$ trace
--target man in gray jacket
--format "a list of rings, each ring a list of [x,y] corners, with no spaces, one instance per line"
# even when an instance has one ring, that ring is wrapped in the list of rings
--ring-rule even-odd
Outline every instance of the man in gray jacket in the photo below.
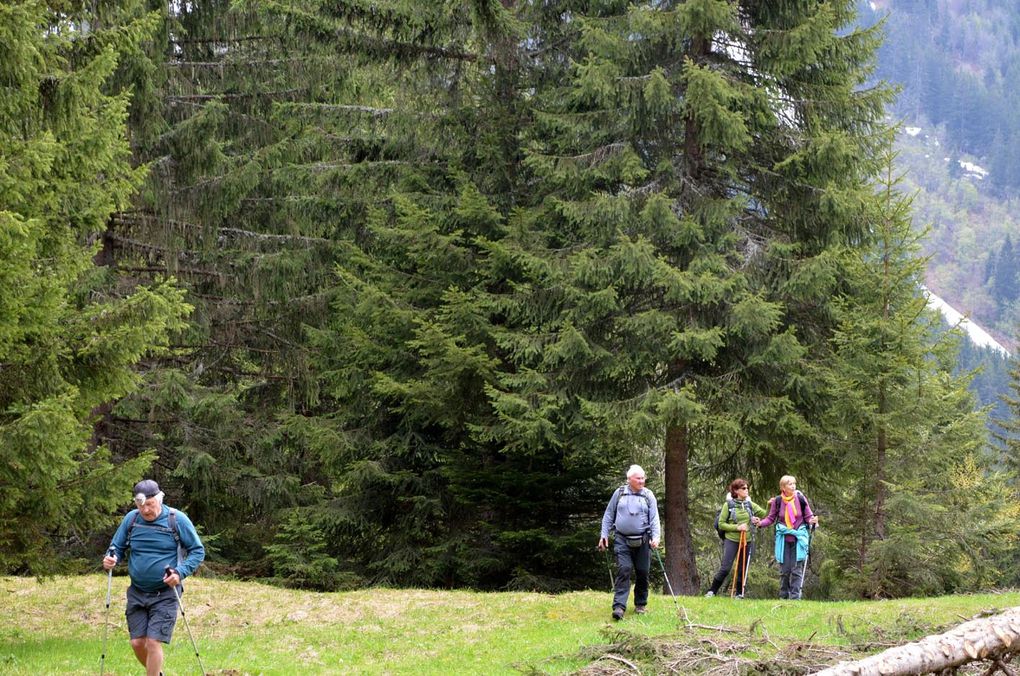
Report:
[[[636,614],[643,614],[646,610],[649,584],[650,548],[657,548],[659,544],[660,527],[656,498],[650,490],[644,487],[646,478],[644,470],[639,465],[632,465],[627,471],[627,483],[614,492],[603,515],[598,549],[603,552],[608,546],[610,532],[615,531],[614,549],[618,566],[615,580],[612,617],[615,621],[623,618],[630,589],[631,574],[635,573],[634,605]]]

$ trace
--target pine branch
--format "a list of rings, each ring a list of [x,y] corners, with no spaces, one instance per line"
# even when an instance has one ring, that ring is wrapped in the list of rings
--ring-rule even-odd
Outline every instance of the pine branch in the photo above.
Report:
[[[414,57],[433,57],[449,60],[473,62],[479,60],[479,54],[460,50],[456,48],[410,42],[396,39],[366,35],[352,28],[334,28],[312,14],[295,10],[274,7],[270,10],[282,15],[314,39],[329,43],[332,48],[389,61],[395,58],[407,60]]]
[[[542,157],[562,161],[572,161],[581,164],[585,164],[590,167],[600,163],[628,147],[628,142],[614,142],[595,149],[589,152],[571,156],[551,155],[541,155]]]
[[[210,371],[227,374],[239,379],[251,379],[268,381],[273,382],[296,382],[298,378],[289,376],[269,374],[262,372],[246,372],[227,366],[215,366],[208,369]],[[251,348],[246,346],[242,349],[246,351],[255,351]]]
[[[287,107],[296,108],[303,108],[327,111],[354,112],[369,114],[374,117],[384,117],[394,112],[393,108],[381,108],[366,106],[317,103],[299,102],[293,102]]]
[[[415,166],[418,164],[403,160],[381,160],[379,161],[351,162],[319,162],[308,164],[299,164],[289,165],[287,169],[303,169],[316,173],[326,171],[333,169],[347,169],[355,167],[361,168],[370,167],[399,166]]]
[[[210,68],[219,69],[243,66],[248,67],[300,63],[320,62],[327,63],[327,59],[320,57],[298,57],[296,58],[252,60],[241,60],[237,59],[216,61],[167,61],[163,64],[169,68]]]
[[[168,38],[168,43],[174,45],[199,44],[220,44],[237,43],[259,41],[279,41],[279,36],[272,35],[266,36],[252,35],[254,36],[240,36],[236,37],[214,36],[183,38],[176,38],[172,37]]]
[[[165,253],[175,253],[168,248],[115,234],[116,233],[107,233],[108,237],[118,243],[123,244],[135,249]]]
[[[202,276],[220,278],[224,277],[224,273],[217,271],[178,267],[172,270],[168,267],[148,266],[145,267],[125,266],[116,265],[115,269],[119,271],[141,273],[156,273],[168,275],[178,275],[182,274],[196,276]]]
[[[166,218],[160,218],[150,214],[122,212],[111,217],[112,224],[130,226],[143,225],[154,226],[158,228],[168,227],[186,229],[208,230],[209,226]],[[283,243],[299,242],[305,244],[332,244],[331,240],[325,238],[291,235],[261,233],[237,228],[225,228],[221,227],[216,229],[216,233],[240,238],[245,237],[263,241],[271,241]],[[135,241],[113,235],[125,241]],[[160,247],[155,247],[161,250],[167,250]],[[145,246],[143,242],[138,244]]]
[[[237,93],[202,94],[180,95],[169,95],[165,97],[166,101],[172,104],[181,102],[200,101],[223,100],[235,100],[257,98],[283,98],[281,97],[308,92],[307,88],[293,88],[293,89],[259,92]]]
[[[257,123],[275,130],[279,128],[265,119],[241,112],[233,108],[229,108],[227,114],[232,117],[242,118],[248,121]],[[205,108],[205,103],[191,101],[179,100],[172,103],[172,107],[183,106],[189,106],[196,108],[200,111]],[[160,136],[160,141],[173,134],[173,129]]]
[[[285,300],[261,300],[260,307],[272,307],[283,306],[288,307],[298,304],[304,304],[321,303],[333,295],[330,290],[290,297]],[[191,291],[189,296],[214,305],[254,307],[257,303],[252,300],[243,300],[236,297],[219,296]],[[249,323],[255,323],[262,320],[237,321],[236,324]]]

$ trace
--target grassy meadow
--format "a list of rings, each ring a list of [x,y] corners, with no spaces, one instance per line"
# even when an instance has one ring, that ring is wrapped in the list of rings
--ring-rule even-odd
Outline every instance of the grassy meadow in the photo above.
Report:
[[[629,615],[620,624],[610,621],[610,593],[590,591],[555,595],[532,593],[489,593],[375,588],[343,593],[317,593],[282,589],[252,582],[196,578],[187,583],[184,604],[207,674],[432,674],[601,673],[600,664],[652,673],[661,669],[662,646],[685,641],[714,646],[713,665],[760,659],[784,659],[811,646],[816,659],[834,661],[851,653],[860,654],[945,629],[975,615],[1020,604],[1020,593],[1010,593],[872,602],[834,602],[715,599],[653,596],[646,616]],[[93,575],[44,579],[0,577],[0,674],[97,674],[102,652],[105,609],[106,575]],[[105,674],[141,674],[128,645],[123,612],[127,577],[113,578]],[[166,650],[166,675],[200,673],[183,620],[179,619],[173,642]]]

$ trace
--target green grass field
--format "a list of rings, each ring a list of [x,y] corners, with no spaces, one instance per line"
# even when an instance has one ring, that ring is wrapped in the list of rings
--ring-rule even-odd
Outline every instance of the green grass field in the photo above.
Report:
[[[666,643],[696,634],[755,641],[752,657],[804,644],[860,651],[923,636],[981,613],[1020,604],[1020,593],[1011,593],[873,602],[822,602],[680,597],[680,613],[669,596],[653,596],[647,616],[628,615],[621,623],[611,623],[609,592],[578,592],[561,595],[382,589],[327,594],[280,589],[256,583],[197,578],[188,583],[184,606],[208,674],[461,674],[570,673],[590,666],[600,654],[645,639]],[[29,578],[0,577],[0,674],[99,674],[104,628],[106,576],[97,574],[40,581]],[[129,649],[123,615],[126,577],[114,577],[105,671],[109,674],[142,674]],[[200,673],[183,621],[179,619],[173,643],[166,651],[166,675]],[[734,655],[749,655],[745,646],[734,648]],[[644,663],[644,673],[657,669]]]

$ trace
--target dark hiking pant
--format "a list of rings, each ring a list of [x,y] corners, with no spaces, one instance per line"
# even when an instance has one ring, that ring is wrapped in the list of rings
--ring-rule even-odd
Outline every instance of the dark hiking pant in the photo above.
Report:
[[[733,567],[739,548],[739,542],[724,538],[721,565],[714,577],[710,589],[714,594],[718,594],[721,587]],[[734,574],[737,579],[737,595],[744,595],[744,583],[746,579],[745,571],[753,551],[753,543],[749,541],[746,544],[746,553],[742,561],[738,562]]]
[[[650,546],[646,537],[641,546],[636,548],[630,547],[623,536],[617,535],[614,545],[614,549],[618,566],[614,586],[613,608],[626,608],[632,575],[635,581],[634,598],[635,606],[647,606],[649,586],[650,552]]]
[[[800,600],[804,574],[805,561],[797,561],[797,541],[784,541],[784,555],[780,570],[780,599]]]

